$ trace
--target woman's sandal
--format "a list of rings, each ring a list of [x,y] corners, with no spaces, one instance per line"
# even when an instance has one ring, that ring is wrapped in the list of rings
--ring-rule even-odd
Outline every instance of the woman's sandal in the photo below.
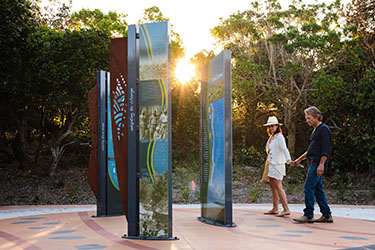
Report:
[[[280,213],[275,215],[278,217],[282,217],[288,215],[292,214],[291,213],[289,210],[287,211],[283,211]]]
[[[277,215],[280,213],[277,211],[271,210],[263,213],[266,215]]]

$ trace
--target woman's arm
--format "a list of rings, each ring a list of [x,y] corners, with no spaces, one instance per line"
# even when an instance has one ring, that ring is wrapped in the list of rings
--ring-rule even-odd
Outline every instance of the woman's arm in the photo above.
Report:
[[[284,154],[286,160],[289,165],[291,161],[291,157],[288,149],[286,145],[285,137],[281,134],[277,137],[279,137],[278,140],[279,147]]]

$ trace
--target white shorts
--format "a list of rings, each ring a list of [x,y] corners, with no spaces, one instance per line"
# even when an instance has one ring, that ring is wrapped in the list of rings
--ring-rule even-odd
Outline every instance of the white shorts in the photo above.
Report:
[[[281,173],[285,172],[285,164],[277,165],[275,165],[269,164],[269,170],[268,177],[276,179],[282,181],[284,175]]]

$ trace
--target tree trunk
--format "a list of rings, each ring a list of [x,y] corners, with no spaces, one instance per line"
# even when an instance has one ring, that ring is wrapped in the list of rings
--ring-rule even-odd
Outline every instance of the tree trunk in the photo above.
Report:
[[[16,120],[16,122],[18,129],[18,148],[20,152],[20,159],[19,169],[24,169],[29,167],[29,150],[30,150],[28,138],[28,131],[27,114],[28,110],[23,110],[21,116],[21,120]]]
[[[285,107],[284,116],[284,122],[286,127],[288,131],[288,148],[290,152],[292,158],[294,158],[295,153],[296,135],[296,125],[293,119],[293,113],[290,107]]]
[[[51,166],[49,175],[50,177],[54,177],[59,162],[62,156],[65,151],[65,148],[69,145],[74,143],[74,141],[68,142],[64,144],[64,140],[72,133],[72,127],[76,120],[76,117],[71,118],[73,119],[68,119],[68,123],[67,128],[65,132],[61,132],[57,137],[55,143],[50,147],[53,158],[53,160]]]
[[[43,106],[41,111],[40,128],[40,134],[39,139],[38,146],[35,152],[34,164],[37,164],[39,160],[40,154],[42,150],[43,146],[43,139],[45,128],[45,117],[44,106]]]
[[[62,153],[59,146],[52,146],[51,149],[51,151],[53,158],[49,174],[50,177],[54,177],[55,173],[56,173],[56,169],[61,158],[62,154]]]
[[[61,145],[57,143],[52,146],[51,147],[51,151],[53,158],[49,175],[50,177],[54,177],[58,165],[60,160],[63,155],[65,151],[67,146],[74,143],[74,140],[63,145]],[[62,141],[64,139],[70,134],[72,133],[71,131],[67,131],[62,135],[61,136],[58,141]]]

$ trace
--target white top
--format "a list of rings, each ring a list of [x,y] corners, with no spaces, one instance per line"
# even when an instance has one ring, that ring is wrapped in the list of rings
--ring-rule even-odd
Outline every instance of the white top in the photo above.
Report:
[[[285,162],[292,159],[291,158],[290,154],[286,145],[286,142],[284,136],[280,133],[279,133],[273,136],[273,140],[270,142],[271,137],[268,139],[266,147],[268,148],[268,160],[270,164],[275,165],[279,165],[287,163]]]

